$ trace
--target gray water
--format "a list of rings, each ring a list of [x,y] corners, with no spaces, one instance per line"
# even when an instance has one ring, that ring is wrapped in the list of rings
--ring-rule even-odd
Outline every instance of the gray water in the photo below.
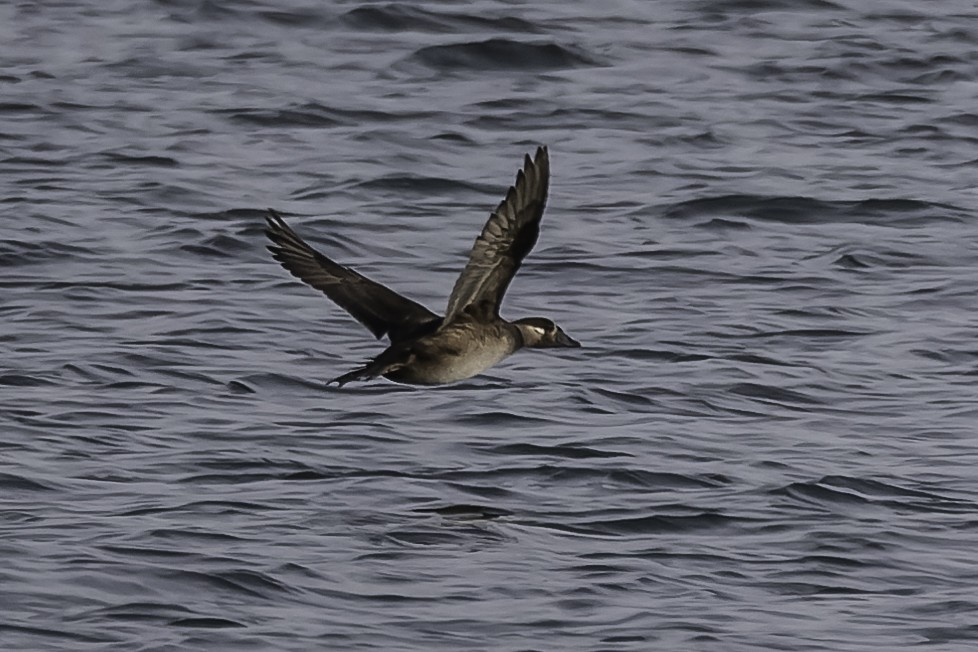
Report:
[[[91,3],[69,0],[0,7],[0,650],[313,650],[974,650],[978,639],[978,294],[978,167],[978,13],[973,2],[682,1],[384,4],[199,0]],[[551,316],[586,348],[521,352],[483,375],[457,385],[419,390],[380,380],[339,389],[323,386],[384,346],[325,298],[291,278],[264,250],[263,209],[274,206],[317,248],[440,312],[473,240],[529,150],[549,144],[554,177],[540,241],[509,291],[503,314]]]

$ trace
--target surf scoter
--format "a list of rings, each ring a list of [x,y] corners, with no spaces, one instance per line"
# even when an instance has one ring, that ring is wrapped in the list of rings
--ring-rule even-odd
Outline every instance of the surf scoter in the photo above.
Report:
[[[279,214],[269,208],[266,232],[273,244],[267,247],[277,261],[293,275],[324,294],[372,332],[379,339],[387,335],[391,345],[369,363],[332,380],[340,386],[355,380],[366,380],[381,376],[400,383],[430,385],[450,383],[466,379],[485,371],[521,348],[581,347],[550,319],[539,317],[522,318],[509,322],[498,314],[505,293],[522,262],[537,241],[549,187],[549,158],[547,148],[539,146],[532,161],[527,155],[512,187],[488,220],[474,244],[467,263],[453,287],[444,317],[341,264],[314,250],[288,226]]]

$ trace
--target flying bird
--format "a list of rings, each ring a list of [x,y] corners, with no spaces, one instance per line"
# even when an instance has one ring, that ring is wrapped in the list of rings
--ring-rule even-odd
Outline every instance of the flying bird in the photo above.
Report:
[[[514,184],[487,221],[470,252],[468,262],[457,279],[442,317],[420,304],[336,262],[311,247],[273,210],[269,209],[266,233],[272,244],[267,247],[275,259],[294,276],[321,292],[363,325],[378,339],[386,336],[391,344],[371,361],[328,382],[339,384],[382,377],[396,382],[419,385],[449,384],[478,375],[522,348],[581,347],[548,317],[526,317],[510,321],[500,317],[500,307],[505,293],[523,260],[536,243],[548,195],[550,171],[548,148],[538,147],[532,160],[528,154]]]

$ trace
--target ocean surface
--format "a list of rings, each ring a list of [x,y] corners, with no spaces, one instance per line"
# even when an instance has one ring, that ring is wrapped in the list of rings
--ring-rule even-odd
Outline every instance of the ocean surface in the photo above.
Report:
[[[307,0],[159,0],[152,2],[4,2],[0,12],[0,651],[726,651],[975,650],[978,644],[978,12],[974,2],[721,1],[321,3]],[[508,292],[504,316],[551,316],[585,348],[521,352],[479,377],[447,387],[413,388],[380,380],[344,387],[324,386],[384,347],[341,310],[288,275],[265,250],[264,208],[276,208],[316,248],[440,312],[476,235],[536,145],[549,145],[554,179],[540,240]]]

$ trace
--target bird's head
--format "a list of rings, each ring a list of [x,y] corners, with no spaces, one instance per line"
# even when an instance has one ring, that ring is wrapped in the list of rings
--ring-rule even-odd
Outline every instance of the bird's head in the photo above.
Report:
[[[541,317],[530,317],[520,319],[513,322],[519,329],[523,338],[524,346],[528,348],[550,348],[563,347],[574,348],[581,347],[580,343],[569,336],[557,325],[552,320]]]

